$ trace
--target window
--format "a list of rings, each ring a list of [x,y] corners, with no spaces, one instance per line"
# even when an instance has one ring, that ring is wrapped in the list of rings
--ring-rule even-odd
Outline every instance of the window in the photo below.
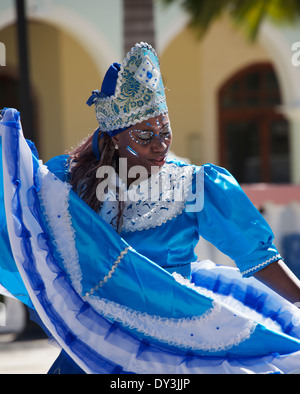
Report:
[[[220,150],[220,157],[221,165],[227,168],[237,179],[241,183],[267,182],[278,183],[288,183],[290,179],[289,150],[289,126],[287,120],[279,114],[276,107],[281,104],[280,90],[274,70],[270,64],[257,64],[245,69],[226,82],[219,92]]]
[[[14,108],[20,111],[23,122],[23,130],[25,137],[30,139],[34,142],[37,147],[39,147],[38,140],[38,131],[37,116],[38,110],[37,105],[37,101],[34,94],[32,97],[34,108],[34,115],[32,128],[29,135],[28,130],[26,134],[26,128],[24,128],[24,113],[22,113],[22,110],[20,98],[20,85],[19,78],[15,77],[10,74],[4,74],[0,76],[0,109],[3,109],[5,107]]]
[[[2,77],[0,74],[0,109],[1,109],[5,107],[10,107],[18,109],[20,107],[19,98],[19,85],[18,80],[10,76],[3,75]]]

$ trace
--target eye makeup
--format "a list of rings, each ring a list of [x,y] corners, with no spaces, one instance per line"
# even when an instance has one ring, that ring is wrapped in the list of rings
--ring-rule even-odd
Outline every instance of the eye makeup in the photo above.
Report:
[[[169,123],[162,127],[162,128],[159,134],[160,135],[158,135],[151,131],[147,130],[142,130],[136,129],[130,130],[128,131],[130,136],[133,141],[141,145],[145,145],[151,142],[155,136],[156,137],[161,141],[166,140],[170,138],[171,131]],[[151,126],[151,125],[147,123],[147,125]]]

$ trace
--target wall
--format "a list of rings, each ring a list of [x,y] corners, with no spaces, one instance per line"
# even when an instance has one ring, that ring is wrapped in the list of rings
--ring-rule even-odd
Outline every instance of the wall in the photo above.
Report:
[[[37,22],[30,22],[28,32],[30,52],[30,59],[31,78],[34,95],[35,111],[38,127],[38,146],[41,158],[45,161],[55,155],[61,154],[76,144],[97,126],[93,108],[89,108],[85,103],[92,90],[98,88],[103,77],[83,47],[67,33],[48,24]],[[18,66],[16,42],[16,29],[13,25],[0,31],[0,41],[5,43],[7,50],[7,66],[0,71],[10,73],[18,76]]]
[[[257,62],[271,61],[272,59],[260,43],[251,44],[245,40],[244,36],[233,28],[229,20],[225,17],[214,24],[202,40],[197,41],[195,34],[187,28],[178,34],[168,46],[161,57],[162,69],[167,88],[168,103],[175,134],[173,149],[180,156],[189,157],[189,135],[196,133],[200,136],[199,157],[199,163],[208,162],[218,163],[218,107],[217,98],[218,92],[222,84],[235,73],[247,65]]]

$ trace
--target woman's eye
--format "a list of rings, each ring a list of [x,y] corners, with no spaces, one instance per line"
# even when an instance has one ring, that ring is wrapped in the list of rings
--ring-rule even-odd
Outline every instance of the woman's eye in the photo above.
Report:
[[[153,133],[149,131],[142,131],[138,133],[137,136],[139,138],[144,141],[146,141],[152,138],[152,135]]]
[[[160,135],[162,138],[168,138],[170,135],[171,134],[170,131],[164,131],[166,132],[161,132]]]
[[[171,133],[171,129],[169,124],[165,125],[160,133],[160,134],[163,138],[167,138],[169,137]]]

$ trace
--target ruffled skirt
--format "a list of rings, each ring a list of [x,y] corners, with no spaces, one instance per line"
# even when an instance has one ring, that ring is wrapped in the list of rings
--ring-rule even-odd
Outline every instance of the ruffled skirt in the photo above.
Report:
[[[187,280],[176,273],[172,275],[134,250],[71,190],[69,185],[60,181],[38,161],[23,137],[18,113],[13,110],[6,110],[0,125],[2,144],[5,212],[2,211],[2,244],[7,244],[6,259],[0,262],[0,283],[12,294],[35,309],[47,329],[62,348],[68,359],[69,369],[89,373],[135,373],[139,374],[210,373],[289,373],[300,367],[300,313],[298,309],[254,279],[243,279],[235,268],[219,267],[209,261],[192,264],[192,280]],[[9,243],[4,236],[6,227]]]

